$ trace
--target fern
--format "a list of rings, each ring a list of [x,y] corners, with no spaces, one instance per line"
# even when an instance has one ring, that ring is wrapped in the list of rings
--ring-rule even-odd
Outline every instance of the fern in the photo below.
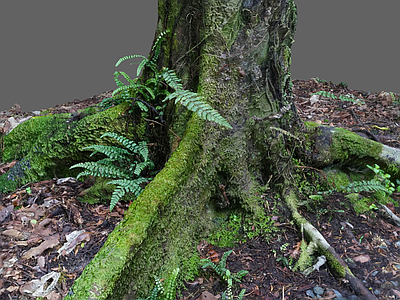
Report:
[[[172,272],[168,277],[163,284],[162,280],[155,276],[155,286],[152,291],[149,297],[145,298],[140,298],[137,300],[171,300],[175,299],[176,287],[176,282],[179,271],[179,268],[175,268]]]
[[[83,163],[79,163],[72,166],[69,168],[74,168],[78,167],[87,169],[88,170],[83,173],[78,174],[77,178],[78,180],[81,176],[88,175],[99,177],[116,178],[129,178],[130,174],[126,172],[122,169],[120,167],[100,164],[97,162],[85,162]]]
[[[93,150],[92,156],[98,152],[108,156],[96,162],[85,162],[76,164],[70,167],[71,169],[79,167],[87,170],[78,174],[77,178],[84,176],[94,176],[114,179],[107,183],[117,185],[111,197],[110,211],[114,208],[117,203],[125,194],[132,193],[136,198],[143,190],[142,186],[153,179],[139,176],[147,168],[150,170],[154,168],[154,163],[149,158],[149,152],[145,141],[137,143],[115,133],[107,132],[100,137],[110,137],[121,143],[127,149],[123,149],[115,146],[95,145],[85,147],[81,150]]]
[[[133,55],[125,56],[119,59],[115,66],[119,66],[124,61],[136,58],[143,58],[137,69],[136,75],[139,76],[142,70],[146,67],[153,71],[155,77],[149,78],[143,85],[136,77],[133,81],[125,72],[117,71],[114,74],[114,80],[118,87],[112,94],[112,97],[103,100],[100,105],[107,108],[113,104],[111,103],[119,104],[125,101],[136,100],[140,100],[132,102],[132,105],[136,102],[142,111],[149,111],[146,107],[138,97],[142,97],[147,102],[158,99],[158,97],[162,97],[162,102],[175,99],[175,104],[181,104],[190,110],[194,112],[201,118],[206,120],[215,122],[228,128],[232,129],[231,125],[214,109],[207,103],[196,93],[184,89],[180,79],[179,79],[174,71],[164,67],[158,72],[156,63],[161,50],[161,44],[165,36],[170,31],[163,31],[156,40],[152,49],[153,55],[151,59],[140,55]],[[119,80],[119,76],[123,76],[129,85],[125,85]],[[165,83],[175,91],[170,94],[165,87]],[[152,107],[148,103],[144,103],[149,107]],[[154,109],[161,119],[161,115]]]
[[[236,273],[231,273],[226,267],[226,263],[227,257],[234,251],[231,250],[224,253],[220,261],[217,265],[208,259],[203,259],[200,261],[203,265],[202,266],[203,269],[210,267],[223,279],[226,281],[228,286],[226,291],[222,294],[222,299],[232,300],[233,298],[232,290],[233,280],[237,282],[241,281],[242,277],[249,273],[247,270],[242,270]],[[237,299],[242,299],[245,291],[244,288],[239,295]]]
[[[147,184],[152,178],[145,178],[141,177],[134,180],[130,180],[124,179],[113,180],[107,183],[108,184],[114,184],[118,187],[114,190],[111,198],[110,207],[115,207],[115,206],[120,199],[127,193],[131,193],[135,195],[135,197],[139,196],[142,191],[142,187],[139,185],[143,184]]]
[[[395,190],[395,186],[390,180],[390,175],[385,173],[380,168],[376,163],[374,167],[367,165],[367,167],[375,172],[375,177],[371,180],[363,180],[352,182],[345,186],[341,186],[338,188],[329,190],[325,192],[319,192],[320,195],[324,193],[329,194],[336,191],[341,192],[349,193],[354,192],[359,192],[364,191],[368,192],[373,191],[379,191],[384,193],[390,196]]]
[[[310,94],[313,95],[321,95],[328,98],[337,99],[338,97],[332,93],[325,91],[319,91],[315,93]],[[352,98],[355,97],[352,95],[350,95],[354,97],[344,96],[346,95],[341,95],[340,94],[339,99],[345,101],[350,101],[355,103],[357,102],[363,104],[365,104],[365,102],[358,100],[360,99],[356,99]]]
[[[163,77],[166,83],[176,91],[167,96],[163,101],[163,102],[171,99],[175,99],[175,104],[179,103],[183,105],[188,109],[194,112],[201,118],[209,121],[213,121],[228,128],[232,129],[232,127],[216,110],[212,108],[209,104],[202,100],[202,97],[198,94],[190,91],[184,90],[179,78],[176,75],[174,71],[164,68]]]

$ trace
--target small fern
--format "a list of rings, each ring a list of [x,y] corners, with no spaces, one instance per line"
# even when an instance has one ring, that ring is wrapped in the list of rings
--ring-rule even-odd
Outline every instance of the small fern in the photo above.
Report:
[[[351,96],[352,97],[345,95],[341,95],[340,94],[339,99],[345,101],[350,101],[356,103],[364,104],[366,103],[358,99],[354,99],[354,96],[350,94]],[[311,94],[312,95],[321,95],[328,98],[337,99],[338,97],[332,93],[325,91],[319,91]]]
[[[170,31],[165,31],[157,38],[152,49],[153,55],[151,59],[140,55],[131,55],[120,58],[115,65],[117,67],[123,62],[127,60],[138,58],[142,59],[137,69],[136,75],[139,76],[144,68],[148,68],[153,72],[154,76],[150,78],[143,84],[136,78],[132,80],[125,72],[117,71],[114,74],[114,80],[118,87],[113,93],[111,98],[104,99],[100,105],[106,108],[110,107],[112,103],[119,104],[125,101],[129,101],[134,100],[131,105],[135,103],[139,106],[142,111],[148,111],[146,105],[154,110],[162,120],[161,116],[148,102],[160,99],[163,102],[174,99],[176,104],[181,104],[190,110],[194,112],[201,118],[206,120],[215,122],[228,128],[232,129],[231,125],[214,109],[207,103],[198,94],[184,89],[180,79],[179,79],[174,71],[164,67],[161,71],[157,70],[156,63],[161,50],[161,44],[166,34]],[[125,86],[119,79],[120,75],[129,83]],[[166,88],[167,85],[175,91],[170,93]]]
[[[241,281],[242,277],[249,273],[245,270],[238,271],[240,272],[234,273],[230,272],[226,267],[226,263],[227,257],[234,251],[231,250],[224,253],[220,261],[217,265],[208,259],[203,259],[200,261],[203,265],[202,266],[203,269],[210,267],[223,279],[226,281],[228,286],[226,291],[223,293],[222,298],[224,300],[232,300],[233,298],[232,290],[233,280],[237,282]],[[242,289],[242,290],[238,297],[239,300],[243,298],[246,289]]]
[[[70,167],[70,169],[79,167],[87,170],[78,174],[77,178],[84,176],[91,176],[115,179],[107,183],[117,185],[111,197],[110,207],[110,211],[114,208],[117,203],[126,193],[132,193],[136,198],[143,190],[142,186],[153,179],[139,176],[145,168],[150,170],[154,168],[154,164],[149,158],[149,153],[146,142],[142,142],[136,143],[126,138],[115,133],[107,132],[100,137],[110,137],[121,143],[126,149],[120,148],[115,146],[95,145],[85,147],[81,150],[90,150],[94,152],[89,156],[101,153],[107,156],[107,157],[96,162],[85,162],[76,164]]]
[[[333,192],[341,192],[350,193],[355,192],[357,193],[363,191],[369,192],[372,191],[379,191],[384,193],[390,196],[395,190],[395,185],[389,180],[391,176],[385,173],[380,168],[376,163],[374,167],[367,165],[367,167],[375,172],[375,177],[371,180],[364,180],[356,181],[352,182],[345,186],[341,186],[338,188],[332,189],[325,192],[319,192],[319,194],[329,194]]]
[[[168,277],[163,284],[162,280],[155,276],[155,286],[151,293],[149,297],[145,298],[140,298],[137,300],[172,300],[175,298],[176,288],[176,282],[179,271],[179,268],[175,268],[172,272]]]

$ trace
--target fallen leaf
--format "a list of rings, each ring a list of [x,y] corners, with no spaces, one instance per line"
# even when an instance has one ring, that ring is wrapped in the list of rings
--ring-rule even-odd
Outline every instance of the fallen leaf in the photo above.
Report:
[[[15,229],[9,229],[2,232],[2,234],[6,236],[18,239],[18,238],[22,236],[21,232]]]
[[[30,257],[35,257],[35,258],[42,254],[46,249],[52,248],[57,245],[59,244],[59,237],[60,236],[56,235],[51,238],[43,242],[37,247],[32,248],[26,252],[22,258],[27,259],[32,258]]]
[[[395,213],[395,208],[393,203],[388,203],[387,202],[386,207],[392,211],[392,213]]]
[[[394,296],[400,297],[400,291],[396,290],[397,289],[392,289],[392,292],[396,295]]]
[[[364,263],[370,261],[370,259],[369,255],[359,255],[361,256],[354,257],[353,260],[357,262]]]
[[[336,295],[334,291],[330,290],[326,291],[323,295],[323,298],[320,299],[332,299],[336,298]]]
[[[215,300],[220,299],[218,298],[209,292],[208,291],[204,291],[197,299],[198,300]]]

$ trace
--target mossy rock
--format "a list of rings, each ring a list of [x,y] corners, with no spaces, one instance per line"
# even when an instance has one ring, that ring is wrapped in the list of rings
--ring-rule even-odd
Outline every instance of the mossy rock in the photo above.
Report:
[[[105,143],[99,137],[106,132],[114,132],[132,139],[131,135],[125,135],[126,121],[125,112],[130,103],[123,103],[104,111],[98,113],[96,108],[88,108],[78,113],[71,114],[67,113],[32,118],[17,126],[11,133],[4,137],[4,150],[1,156],[3,162],[9,162],[17,158],[18,162],[8,172],[0,177],[0,192],[10,192],[27,183],[50,179],[56,177],[77,176],[78,170],[69,170],[70,166],[76,163],[93,160],[89,151],[81,151],[81,149],[89,145]]]

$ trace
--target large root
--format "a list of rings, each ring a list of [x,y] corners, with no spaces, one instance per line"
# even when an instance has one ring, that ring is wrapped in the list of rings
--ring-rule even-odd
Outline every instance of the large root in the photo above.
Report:
[[[336,252],[334,248],[330,245],[318,230],[303,217],[300,214],[297,209],[298,198],[292,190],[284,196],[285,201],[292,215],[292,217],[296,224],[303,229],[311,244],[315,246],[310,248],[313,251],[319,252],[325,256],[334,272],[338,276],[347,279],[358,296],[360,296],[367,300],[376,300],[378,299],[364,287],[361,281],[354,276],[347,265]]]
[[[316,123],[311,122],[307,122],[308,129],[307,138],[307,143],[311,146],[300,155],[309,159],[312,166],[320,168],[334,164],[338,164],[346,162],[350,159],[355,163],[359,163],[365,165],[365,162],[375,163],[381,166],[386,166],[393,165],[400,169],[400,149],[390,147],[378,142],[362,137],[351,131],[341,128],[325,126],[320,126]]]

